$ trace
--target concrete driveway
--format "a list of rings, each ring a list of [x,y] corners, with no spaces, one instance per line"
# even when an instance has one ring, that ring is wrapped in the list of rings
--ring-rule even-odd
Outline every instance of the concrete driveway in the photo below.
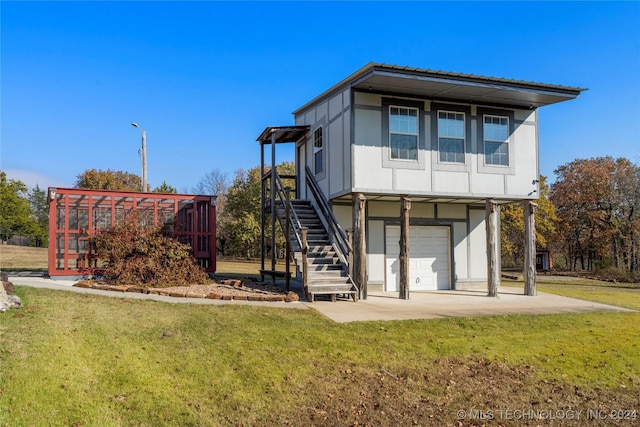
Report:
[[[500,315],[573,313],[596,312],[633,312],[633,310],[571,298],[542,293],[532,297],[523,295],[523,288],[500,287],[497,298],[486,297],[486,290],[429,291],[411,292],[409,300],[400,300],[397,293],[370,292],[367,299],[356,302],[349,300],[339,300],[335,302],[320,300],[313,302],[295,302],[291,303],[277,302],[227,301],[194,298],[177,298],[165,296],[115,292],[73,287],[75,281],[63,280],[54,280],[40,277],[8,276],[15,286],[29,286],[102,295],[123,298],[148,299],[174,303],[254,305],[285,308],[314,309],[333,321],[341,323],[357,321],[397,320]],[[302,288],[300,283],[292,283],[292,290],[301,292]]]
[[[336,322],[420,319],[501,315],[518,315],[598,312],[633,312],[633,310],[555,295],[542,293],[532,297],[523,295],[523,289],[501,287],[497,298],[486,296],[486,291],[467,290],[412,292],[409,300],[400,300],[397,293],[374,292],[369,294],[367,299],[355,303],[351,301],[339,301],[335,303],[328,301],[317,301],[308,305]]]

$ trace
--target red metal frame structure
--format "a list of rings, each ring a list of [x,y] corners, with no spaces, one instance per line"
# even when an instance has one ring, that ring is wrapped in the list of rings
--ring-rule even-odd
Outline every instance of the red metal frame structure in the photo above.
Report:
[[[103,271],[104,261],[92,256],[91,237],[97,233],[110,229],[124,219],[127,214],[135,212],[139,220],[156,225],[174,220],[175,233],[179,241],[192,246],[194,257],[207,272],[216,272],[216,210],[214,197],[210,196],[140,192],[59,188],[48,188],[49,214],[49,276],[69,276],[98,274]]]

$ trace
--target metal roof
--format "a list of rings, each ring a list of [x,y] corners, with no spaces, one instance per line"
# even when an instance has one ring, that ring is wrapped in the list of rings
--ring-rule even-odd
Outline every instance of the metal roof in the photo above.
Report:
[[[581,92],[588,89],[511,79],[476,75],[385,64],[377,64],[372,62],[365,66],[293,112],[294,115],[348,87],[360,90],[381,93],[407,95],[437,100],[444,100],[492,105],[502,105],[515,107],[534,108],[577,98]]]
[[[306,136],[310,129],[310,126],[304,125],[299,126],[271,126],[266,128],[257,139],[261,144],[268,144],[272,143],[272,137],[275,136],[275,143],[296,142]]]

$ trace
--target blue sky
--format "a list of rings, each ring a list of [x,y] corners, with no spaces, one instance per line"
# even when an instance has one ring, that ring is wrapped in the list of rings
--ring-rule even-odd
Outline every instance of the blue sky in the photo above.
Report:
[[[192,187],[208,172],[216,168],[232,177],[235,170],[259,165],[260,151],[256,139],[266,126],[294,124],[291,112],[369,62],[392,64],[590,88],[576,100],[540,108],[540,172],[553,179],[553,169],[574,159],[610,155],[640,162],[640,2],[150,2],[1,2],[1,139],[0,166],[11,178],[20,179],[30,186],[72,186],[77,175],[90,168],[120,170],[140,175],[140,132],[129,124],[136,121],[147,132],[149,184],[153,187],[164,181],[184,192]],[[282,160],[293,158],[292,150],[280,150]]]

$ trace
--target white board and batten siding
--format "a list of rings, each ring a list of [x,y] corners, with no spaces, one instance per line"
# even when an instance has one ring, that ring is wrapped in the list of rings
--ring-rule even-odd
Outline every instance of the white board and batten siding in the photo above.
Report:
[[[354,96],[353,113],[354,117],[352,151],[353,155],[352,168],[353,181],[352,190],[365,192],[438,196],[455,196],[464,195],[483,198],[530,198],[533,190],[537,190],[538,160],[537,112],[523,109],[495,109],[496,114],[508,115],[512,132],[508,137],[509,166],[489,166],[484,164],[484,143],[478,130],[483,121],[483,111],[475,105],[456,103],[450,105],[467,107],[471,113],[465,115],[470,131],[466,136],[466,151],[464,164],[441,163],[438,154],[438,141],[431,129],[432,116],[437,114],[430,101],[424,101],[423,116],[417,160],[389,160],[388,137],[382,134],[383,116],[389,113],[382,103],[383,95],[355,92]],[[446,104],[441,101],[439,109]]]
[[[351,187],[351,151],[350,136],[351,132],[350,99],[350,94],[347,89],[316,105],[295,117],[296,125],[309,125],[311,129],[310,135],[304,143],[304,150],[298,150],[303,154],[297,167],[298,173],[304,175],[306,165],[314,172],[314,162],[313,131],[322,125],[323,130],[323,158],[324,172],[315,175],[317,182],[325,195],[329,200],[335,195],[350,191]]]

